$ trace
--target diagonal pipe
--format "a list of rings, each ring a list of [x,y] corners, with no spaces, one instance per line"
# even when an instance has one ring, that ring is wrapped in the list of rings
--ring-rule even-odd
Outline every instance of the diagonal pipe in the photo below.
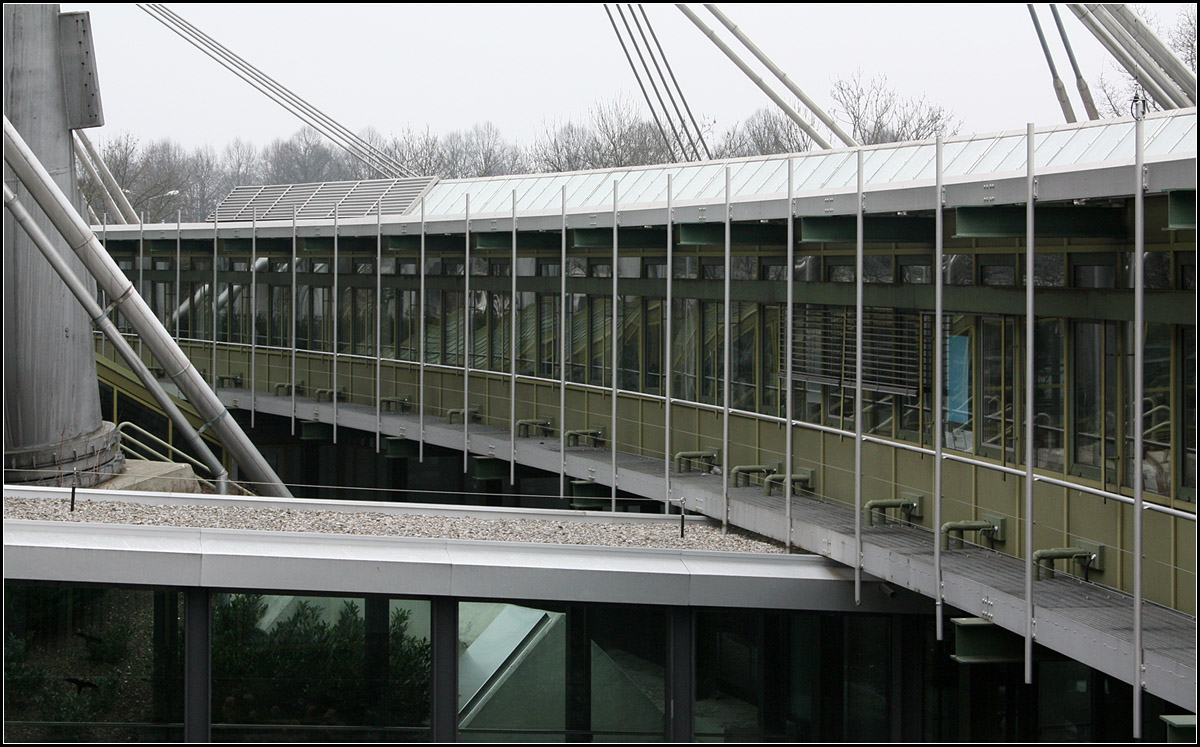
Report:
[[[216,434],[249,479],[260,484],[263,491],[281,497],[292,496],[279,477],[205,382],[133,285],[113,260],[6,116],[3,120],[4,134],[4,160],[50,220],[66,242],[79,257],[100,288],[114,300],[107,311],[119,308],[172,380],[186,396]]]
[[[3,189],[5,206],[28,235],[83,307],[95,326],[100,329],[167,415],[179,433],[215,479],[218,493],[228,493],[228,473],[145,364],[125,339],[109,316],[94,299],[84,284],[69,266],[6,183]]]

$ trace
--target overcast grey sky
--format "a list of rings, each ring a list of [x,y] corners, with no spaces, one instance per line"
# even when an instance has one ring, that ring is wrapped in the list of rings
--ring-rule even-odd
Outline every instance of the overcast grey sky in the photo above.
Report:
[[[485,5],[329,5],[170,4],[174,11],[355,132],[369,125],[388,135],[410,127],[443,133],[491,120],[508,140],[528,144],[545,124],[586,117],[590,105],[624,94],[644,112],[646,108],[601,4]],[[905,97],[924,96],[955,111],[965,134],[1064,122],[1025,4],[896,4],[724,4],[721,9],[816,101],[829,110],[831,82],[861,68],[865,75],[886,74],[892,87]],[[146,140],[169,136],[189,147],[208,143],[218,148],[238,136],[261,145],[296,132],[300,122],[131,4],[63,4],[63,10],[90,10],[106,123],[96,138],[127,130]],[[694,113],[715,123],[717,133],[771,101],[672,5],[645,6]],[[1101,72],[1114,77],[1107,53],[1065,6],[1059,8],[1088,83],[1095,89]],[[1078,115],[1084,117],[1069,66],[1047,5],[1039,4],[1039,16]],[[1182,4],[1148,5],[1159,18],[1164,39]],[[697,3],[691,7],[714,29],[720,25]]]

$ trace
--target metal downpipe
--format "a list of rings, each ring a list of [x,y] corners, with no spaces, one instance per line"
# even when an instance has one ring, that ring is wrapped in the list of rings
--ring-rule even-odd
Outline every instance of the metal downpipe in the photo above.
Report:
[[[282,497],[292,496],[272,468],[224,407],[213,391],[207,387],[190,361],[117,265],[112,259],[8,119],[4,116],[4,158],[14,173],[34,198],[66,242],[80,258],[89,272],[139,334],[170,377],[196,408],[251,480],[262,485],[264,491]]]
[[[101,330],[161,407],[216,480],[218,494],[228,494],[228,472],[203,441],[108,316],[91,295],[88,290],[59,254],[8,185],[4,185],[4,203],[17,222],[26,232],[83,307],[94,325]]]

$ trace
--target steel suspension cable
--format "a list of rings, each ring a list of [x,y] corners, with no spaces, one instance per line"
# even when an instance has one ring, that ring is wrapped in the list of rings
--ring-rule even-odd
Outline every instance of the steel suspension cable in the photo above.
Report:
[[[198,49],[328,138],[352,156],[379,172],[394,178],[416,176],[413,172],[304,100],[231,51],[162,4],[139,4],[139,8]]]
[[[687,129],[686,124],[656,57],[639,20],[635,14],[633,4],[628,4],[630,15],[649,56],[658,78],[667,94],[668,99],[671,103],[676,115],[679,119],[679,128],[685,135],[691,147],[692,156],[697,160],[702,160],[691,132]],[[663,109],[667,114],[668,121],[672,123],[672,129],[675,130],[674,123],[664,104]],[[685,159],[688,157],[686,151],[684,151],[682,142],[679,143]],[[641,14],[645,15],[643,9]],[[660,104],[663,102],[660,97]],[[657,94],[657,85],[655,88]]]
[[[680,86],[679,85],[663,49],[657,38],[643,5],[639,3],[639,8],[643,16],[644,20],[661,58],[681,101],[696,132],[697,139],[704,150],[706,158],[711,159],[712,155],[704,139],[702,131],[696,122]]]
[[[657,85],[635,36],[624,14],[619,5],[614,4],[640,62],[661,109],[663,117],[679,149],[680,160],[687,160],[687,155],[682,140],[658,89]]]
[[[657,113],[654,109],[645,87],[628,51],[624,40],[606,3],[604,7],[606,14],[619,41],[644,97],[662,137],[664,144],[671,155],[671,159],[674,160],[674,151],[659,118]]]

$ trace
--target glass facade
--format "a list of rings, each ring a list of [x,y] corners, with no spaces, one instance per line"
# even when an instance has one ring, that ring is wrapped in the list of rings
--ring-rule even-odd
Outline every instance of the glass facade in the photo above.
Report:
[[[947,641],[935,641],[931,616],[703,608],[513,600],[476,601],[222,591],[209,594],[206,619],[184,614],[184,590],[5,582],[5,741],[182,741],[186,722],[217,741],[427,741],[433,737],[432,720],[448,716],[455,729],[438,738],[480,742],[545,741],[1099,741],[1128,739],[1131,689],[1106,675],[1043,651],[1036,666],[1034,686],[1025,686],[1019,663],[958,664],[953,659],[955,626],[947,626]],[[184,656],[197,631],[189,625],[208,627],[209,678],[197,678]],[[1148,740],[1166,737],[1159,715],[1179,711],[1147,694],[1144,727]],[[441,702],[434,695],[438,655],[457,685],[455,699]],[[458,622],[448,629],[432,623],[431,609],[447,601]],[[184,711],[187,692],[210,692],[209,712]],[[691,714],[689,721],[671,726],[675,712]]]

